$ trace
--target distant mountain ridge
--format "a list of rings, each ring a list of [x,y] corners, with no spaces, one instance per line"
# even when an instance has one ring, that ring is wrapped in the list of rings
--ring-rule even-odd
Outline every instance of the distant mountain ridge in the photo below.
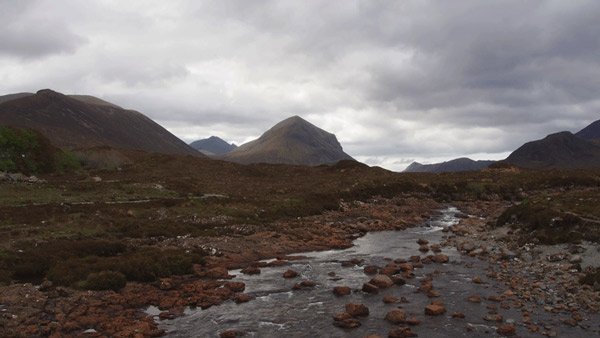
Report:
[[[520,147],[508,156],[504,162],[525,168],[534,169],[575,169],[600,168],[600,146],[577,136],[568,131],[548,135],[543,139],[529,142]]]
[[[596,120],[598,121],[593,122],[589,125],[578,132],[575,135],[580,138],[598,143],[600,143],[600,120]]]
[[[411,163],[403,172],[418,172],[437,173],[452,172],[473,171],[477,171],[488,167],[496,161],[480,160],[476,161],[468,158],[459,158],[445,162],[430,164],[421,164],[417,162]]]
[[[231,143],[231,144],[216,136],[212,136],[208,138],[195,141],[189,144],[191,147],[205,154],[210,156],[215,155],[222,155],[228,153],[237,148],[235,144]]]
[[[55,145],[62,148],[84,148],[100,146],[109,146],[117,148],[140,150],[159,153],[203,156],[198,152],[146,116],[136,111],[124,109],[118,106],[91,96],[77,96],[71,97],[45,88],[32,95],[26,95],[0,103],[0,124],[16,127],[36,129],[47,137]]]
[[[267,131],[257,139],[242,145],[221,157],[229,161],[247,164],[252,163],[272,163],[315,166],[313,165],[332,164],[344,160],[353,160],[353,158],[344,152],[335,135],[321,129],[298,116],[294,116],[280,122]]]

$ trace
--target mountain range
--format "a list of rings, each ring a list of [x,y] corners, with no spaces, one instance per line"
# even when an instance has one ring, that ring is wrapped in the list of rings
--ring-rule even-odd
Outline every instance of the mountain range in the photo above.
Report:
[[[204,156],[146,116],[136,111],[124,109],[116,105],[91,96],[68,96],[45,88],[34,94],[24,93],[0,97],[0,124],[14,127],[35,129],[41,132],[56,146],[69,149],[103,146],[169,154]]]
[[[403,172],[422,172],[435,173],[452,172],[473,171],[477,171],[488,167],[496,161],[478,160],[477,161],[467,158],[459,158],[441,163],[427,164],[421,164],[417,162],[411,163]]]
[[[208,138],[195,141],[189,144],[191,147],[199,151],[208,156],[221,155],[225,154],[237,148],[235,144],[231,143],[231,144],[216,136],[212,136]]]
[[[298,116],[294,116],[280,122],[264,133],[257,139],[244,144],[222,156],[222,159],[244,164],[257,163],[271,163],[301,165],[307,165],[311,166],[325,164],[332,164],[344,160],[353,160],[353,158],[344,152],[335,135],[321,129]]]

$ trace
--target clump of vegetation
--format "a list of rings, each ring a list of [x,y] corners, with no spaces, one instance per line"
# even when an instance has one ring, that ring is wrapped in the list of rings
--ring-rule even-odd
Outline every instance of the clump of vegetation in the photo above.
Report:
[[[524,240],[528,241],[534,238],[543,244],[554,244],[574,242],[578,242],[585,238],[588,238],[581,228],[584,224],[580,217],[570,214],[556,211],[546,206],[533,204],[528,202],[526,202],[513,206],[504,211],[498,218],[496,225],[501,226],[507,224],[511,224],[515,226],[520,226],[525,233]]]
[[[582,278],[581,276],[580,283],[583,284],[589,285],[591,286],[600,285],[600,268],[596,267],[594,268],[589,268],[586,272],[586,273]]]
[[[62,172],[74,170],[80,167],[78,160],[71,153],[63,151],[51,145],[49,140],[37,131],[0,126],[0,171],[13,172],[21,172],[29,175],[32,174],[56,172]]]
[[[126,277],[122,273],[113,271],[101,271],[101,272],[89,274],[87,278],[83,284],[83,288],[91,290],[110,290],[117,291],[123,288],[126,284]]]

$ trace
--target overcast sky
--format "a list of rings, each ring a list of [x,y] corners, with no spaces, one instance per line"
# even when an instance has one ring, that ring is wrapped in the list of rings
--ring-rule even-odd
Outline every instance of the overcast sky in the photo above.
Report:
[[[239,144],[255,138],[278,121],[296,114],[335,134],[348,154],[366,163],[400,171],[413,160],[426,163],[466,156],[478,159],[500,159],[525,142],[561,130],[577,131],[600,117],[600,1],[375,1],[290,1],[226,1],[61,1],[0,0],[0,95],[49,88],[65,93],[90,94],[146,114],[187,142],[214,135]]]

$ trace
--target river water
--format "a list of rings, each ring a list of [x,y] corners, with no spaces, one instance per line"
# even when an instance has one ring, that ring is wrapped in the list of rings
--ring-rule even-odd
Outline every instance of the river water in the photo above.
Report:
[[[385,336],[394,326],[383,319],[388,311],[400,306],[409,314],[415,314],[422,322],[412,330],[422,337],[483,337],[496,336],[494,323],[486,322],[482,317],[489,312],[485,305],[500,305],[485,301],[479,304],[468,303],[465,298],[476,293],[483,297],[501,294],[507,288],[493,281],[485,279],[485,262],[473,258],[462,256],[454,249],[443,248],[443,253],[451,257],[448,264],[426,264],[423,268],[415,270],[416,278],[407,280],[407,285],[386,288],[376,295],[367,294],[360,291],[361,286],[371,278],[363,273],[364,264],[383,266],[391,259],[404,258],[419,254],[417,239],[422,238],[434,244],[442,241],[445,234],[440,230],[458,222],[456,208],[447,208],[432,220],[421,226],[401,231],[373,232],[355,240],[353,247],[343,250],[301,253],[306,259],[295,261],[286,266],[261,269],[261,275],[247,276],[234,269],[230,273],[238,276],[232,280],[246,283],[245,292],[254,295],[256,299],[247,303],[237,304],[231,301],[206,309],[187,309],[185,315],[174,320],[161,321],[160,325],[170,337],[218,337],[219,333],[229,329],[244,331],[246,337],[362,337],[372,333]],[[332,316],[336,313],[343,312],[345,303],[364,303],[370,310],[370,316],[361,319],[361,327],[349,330],[332,326]],[[436,273],[433,282],[434,288],[443,295],[437,299],[443,301],[448,311],[446,315],[435,317],[424,316],[423,308],[433,300],[423,294],[415,292],[421,279],[428,273]],[[498,307],[498,311],[506,321],[520,323],[521,315],[517,309],[502,309]],[[292,291],[292,285],[304,279],[314,280],[318,284],[313,288]],[[353,288],[352,294],[344,297],[337,297],[332,294],[333,287],[344,285]],[[398,298],[405,297],[411,303],[401,304],[385,304],[381,301],[384,295],[392,295]],[[364,260],[363,266],[342,267],[340,262],[355,258]],[[586,334],[576,328],[561,332],[561,336],[579,337]],[[292,269],[300,273],[300,277],[289,280],[281,277],[286,269]],[[483,284],[471,283],[472,276],[482,276],[488,283]],[[453,319],[450,314],[455,311],[464,312],[466,319]],[[528,330],[519,325],[516,332],[521,336],[529,336]]]

